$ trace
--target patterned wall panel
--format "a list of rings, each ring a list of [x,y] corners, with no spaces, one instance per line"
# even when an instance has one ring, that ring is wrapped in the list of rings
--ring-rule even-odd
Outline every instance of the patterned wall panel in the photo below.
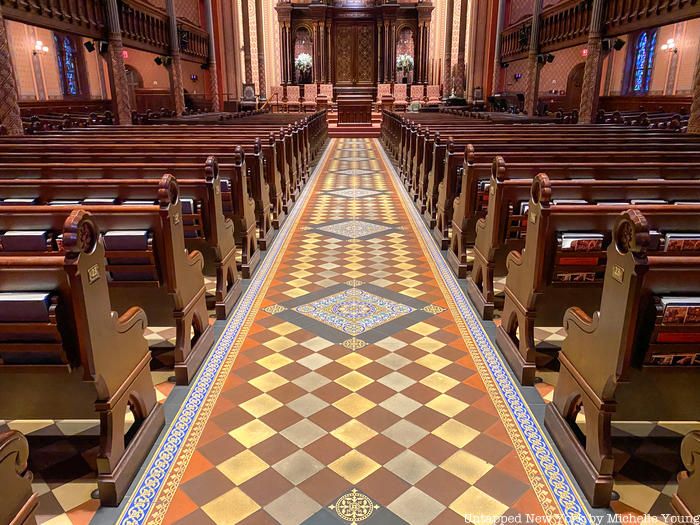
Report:
[[[533,0],[510,0],[507,10],[507,14],[505,22],[505,27],[514,24],[532,14],[533,10]]]
[[[175,9],[178,18],[183,18],[188,20],[196,25],[201,27],[201,22],[199,4],[199,0],[175,0]],[[162,0],[154,0],[158,2]]]
[[[13,21],[5,20],[12,59],[20,100],[37,100],[37,95],[34,80],[34,74],[32,64],[32,54],[33,42],[28,32],[29,27],[23,24]]]
[[[541,71],[540,78],[539,90],[541,94],[548,93],[552,90],[566,90],[567,80],[570,72],[576,65],[585,61],[585,58],[582,53],[586,46],[582,45],[557,51],[553,53],[555,57],[554,61],[543,66]]]
[[[54,99],[62,99],[63,95],[59,75],[56,50],[54,44],[53,34],[50,30],[44,29],[36,28],[36,37],[49,47],[48,53],[40,57],[42,75],[43,77],[46,95],[49,100]]]

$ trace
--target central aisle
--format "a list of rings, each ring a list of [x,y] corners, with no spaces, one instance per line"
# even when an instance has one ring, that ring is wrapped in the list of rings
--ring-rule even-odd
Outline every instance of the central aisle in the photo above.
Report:
[[[483,515],[485,524],[504,514],[532,513],[558,516],[563,507],[544,469],[559,468],[555,459],[546,467],[532,453],[533,444],[526,431],[542,437],[539,429],[524,431],[505,408],[504,395],[483,363],[475,366],[476,346],[447,293],[444,284],[382,156],[379,143],[368,139],[344,139],[332,142],[326,158],[286,232],[281,232],[279,251],[259,279],[260,289],[237,336],[229,326],[220,343],[227,351],[213,366],[217,374],[207,381],[208,367],[190,393],[199,404],[186,405],[171,428],[169,436],[126,510],[122,523],[230,524],[370,523],[464,523],[465,515]],[[564,473],[555,472],[563,491],[569,483]],[[563,494],[575,508],[580,502],[573,492]]]

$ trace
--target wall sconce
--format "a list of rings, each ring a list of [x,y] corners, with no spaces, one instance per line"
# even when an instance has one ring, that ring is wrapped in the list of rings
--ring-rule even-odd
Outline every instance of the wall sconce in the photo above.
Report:
[[[513,79],[514,77],[515,82],[517,82],[521,79],[523,75],[520,73],[515,73]]]
[[[38,39],[35,43],[34,49],[33,51],[33,55],[45,55],[47,54],[49,50],[48,46],[44,45],[42,41]]]
[[[678,52],[677,46],[674,39],[670,38],[671,39],[668,39],[666,43],[661,46],[661,50],[664,51],[671,53],[675,53],[674,54]]]

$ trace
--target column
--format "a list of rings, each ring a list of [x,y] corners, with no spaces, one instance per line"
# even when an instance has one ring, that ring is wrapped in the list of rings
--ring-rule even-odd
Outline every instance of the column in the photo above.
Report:
[[[206,20],[206,25],[209,36],[209,49],[208,66],[210,90],[212,101],[212,111],[216,112],[220,111],[220,103],[218,87],[218,75],[216,59],[216,53],[214,33],[214,26],[211,0],[205,0],[204,4],[204,8]],[[110,0],[110,2],[115,2],[115,0]]]
[[[245,84],[252,84],[253,82],[251,47],[250,26],[249,7],[248,0],[241,0],[241,15],[243,34],[243,48],[244,58],[245,80]]]
[[[600,82],[602,71],[603,55],[602,44],[604,0],[594,0],[592,5],[591,22],[587,47],[588,53],[586,57],[579,112],[579,123],[590,123],[594,122],[596,115],[598,106],[600,89]]]
[[[131,125],[132,123],[128,84],[126,76],[126,72],[124,64],[122,39],[117,1],[115,0],[107,0],[106,5],[107,23],[109,30],[108,37],[109,41],[107,58],[110,84],[110,89],[112,98],[113,112],[117,118],[117,122],[121,125]]]
[[[170,37],[170,50],[172,61],[169,67],[170,83],[175,105],[175,111],[177,115],[182,115],[185,110],[184,90],[182,74],[178,32],[175,5],[173,0],[167,0],[166,5],[169,19]]]
[[[260,100],[266,100],[266,80],[265,55],[264,14],[262,0],[255,0],[256,31],[258,58],[257,56],[258,66],[258,89]]]
[[[444,47],[443,84],[443,95],[445,99],[450,96],[452,92],[452,46],[453,30],[454,4],[455,0],[447,0],[446,11],[446,27]]]
[[[457,62],[457,73],[454,80],[454,87],[455,95],[459,98],[464,98],[465,86],[465,59],[466,37],[467,7],[469,0],[461,0],[460,9],[459,43]]]
[[[694,85],[693,94],[693,98],[688,125],[688,133],[695,134],[700,134],[700,53],[696,64]]]
[[[537,57],[539,49],[538,43],[540,15],[541,12],[542,0],[534,0],[534,5],[528,57],[528,65],[524,109],[526,114],[533,116],[536,111],[538,100],[540,70],[543,65],[538,63]]]
[[[326,27],[325,20],[321,20],[319,24],[320,30],[320,51],[319,55],[321,71],[320,69],[320,76],[318,80],[319,83],[327,83],[326,51]]]
[[[332,45],[333,37],[333,26],[332,21],[329,20],[327,26],[327,58],[328,62],[327,79],[327,83],[334,83],[334,57]]]
[[[414,39],[415,39],[414,62],[415,65],[412,83],[419,84],[421,81],[422,76],[423,42],[422,27],[422,23],[419,21]]]
[[[385,83],[389,83],[393,80],[391,79],[390,66],[390,55],[389,48],[390,42],[389,21],[384,19],[383,26],[383,32],[384,36],[383,47],[383,57],[384,55],[383,65],[384,79]]]
[[[496,37],[494,55],[494,64],[492,86],[492,94],[494,94],[498,91],[501,69],[501,33],[503,32],[503,28],[505,15],[505,0],[499,0],[497,18]]]
[[[377,19],[376,27],[377,31],[377,79],[379,84],[384,83],[383,66],[383,45],[382,22],[380,19]]]
[[[396,82],[396,22],[393,20],[391,20],[389,26],[389,70],[391,82]]]
[[[23,131],[16,80],[11,58],[4,18],[0,9],[0,123],[9,135],[22,135]]]

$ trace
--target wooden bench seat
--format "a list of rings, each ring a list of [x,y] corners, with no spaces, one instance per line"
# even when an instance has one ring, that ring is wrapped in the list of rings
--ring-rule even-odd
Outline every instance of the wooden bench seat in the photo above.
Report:
[[[546,406],[545,424],[589,501],[595,506],[607,506],[610,500],[615,464],[610,433],[612,421],[697,421],[700,417],[700,391],[697,387],[700,371],[697,343],[682,343],[660,335],[683,334],[681,341],[700,341],[700,322],[685,319],[688,308],[664,306],[661,298],[679,296],[700,299],[700,252],[692,250],[660,255],[652,252],[654,220],[638,210],[630,209],[618,217],[613,225],[613,239],[607,250],[607,263],[599,308],[591,317],[578,307],[569,308],[563,318],[567,333],[559,357],[561,368],[552,403]],[[695,472],[680,477],[677,501],[687,509],[699,509],[700,495]],[[699,452],[698,433],[683,445],[683,458],[693,471],[697,469],[690,456]],[[581,409],[585,415],[585,430],[581,432],[574,420]],[[675,357],[690,353],[696,361]],[[684,226],[698,225],[697,217]]]
[[[56,205],[3,206],[0,216],[0,230],[25,230],[60,231],[65,216],[76,208],[89,211],[102,232],[118,231],[143,232],[149,237],[145,249],[133,236],[131,249],[119,249],[107,252],[110,262],[106,270],[111,274],[110,289],[112,304],[121,312],[135,303],[143,307],[148,314],[150,323],[156,326],[176,326],[177,332],[174,352],[175,360],[175,375],[178,384],[188,384],[199,367],[213,342],[213,327],[209,324],[203,275],[204,259],[199,251],[190,252],[186,250],[179,189],[175,178],[167,174],[152,188],[159,204],[143,205],[92,205],[88,206]],[[4,259],[8,252],[0,252],[0,259]],[[49,256],[52,252],[43,252]]]
[[[506,275],[505,259],[511,250],[523,250],[527,223],[527,210],[532,184],[531,179],[509,179],[503,158],[497,157],[494,161],[490,182],[485,190],[488,209],[484,217],[477,220],[475,226],[476,236],[473,253],[473,268],[467,280],[468,294],[482,318],[491,320],[495,304],[494,278]],[[558,180],[551,177],[552,173],[559,177],[570,175],[571,165],[564,164],[559,167],[551,166],[542,167],[549,177],[553,193],[560,199],[582,199],[592,202],[648,200],[662,200],[667,202],[697,200],[700,205],[700,179],[690,180],[633,179],[629,180],[616,180],[620,175],[634,177],[636,171],[634,167],[618,168],[614,165],[590,166],[588,174],[597,179],[578,179]]]
[[[241,292],[241,282],[236,266],[236,252],[233,220],[224,216],[219,168],[215,157],[210,157],[204,166],[196,164],[178,165],[177,172],[192,178],[177,178],[181,193],[183,227],[187,246],[191,250],[200,250],[205,258],[205,274],[216,277],[215,307],[218,319],[226,319]],[[46,204],[57,199],[77,199],[83,205],[120,204],[140,199],[155,203],[153,188],[158,186],[164,167],[140,164],[124,167],[124,175],[139,175],[150,178],[140,179],[82,178],[86,175],[101,176],[114,165],[87,164],[33,165],[19,165],[19,172],[26,177],[41,175],[43,179],[5,179],[1,177],[12,174],[13,168],[0,164],[0,194],[4,197],[0,202],[0,206],[27,197],[36,204]],[[80,178],[65,178],[73,174]],[[3,249],[8,250],[7,243],[3,243]]]
[[[504,305],[496,340],[517,379],[524,385],[532,385],[535,379],[537,352],[534,337],[535,325],[558,326],[564,311],[570,306],[578,305],[590,311],[598,308],[602,283],[601,277],[606,267],[604,247],[608,244],[611,230],[621,211],[631,208],[630,204],[603,205],[595,204],[556,204],[555,188],[545,174],[539,174],[533,181],[527,213],[527,229],[523,251],[511,251],[506,258],[507,273]],[[696,231],[700,217],[700,204],[688,205],[641,205],[633,206],[645,214],[655,229],[663,233]],[[567,250],[561,244],[562,233],[585,233],[596,232],[602,236],[597,248]],[[658,243],[656,250],[663,254],[663,246]]]
[[[0,257],[0,293],[19,294],[19,300],[0,302],[0,419],[99,419],[101,441],[97,461],[100,498],[103,504],[113,506],[120,502],[164,424],[163,408],[157,401],[149,367],[151,356],[144,334],[147,322],[144,310],[130,306],[119,318],[111,307],[104,251],[97,224],[86,210],[73,210],[67,220],[64,209],[60,211],[63,240],[63,254]],[[46,304],[46,317],[34,306],[34,314],[17,318],[16,304],[31,302],[38,291],[50,299]],[[136,420],[133,434],[126,443],[125,417],[130,409]]]

